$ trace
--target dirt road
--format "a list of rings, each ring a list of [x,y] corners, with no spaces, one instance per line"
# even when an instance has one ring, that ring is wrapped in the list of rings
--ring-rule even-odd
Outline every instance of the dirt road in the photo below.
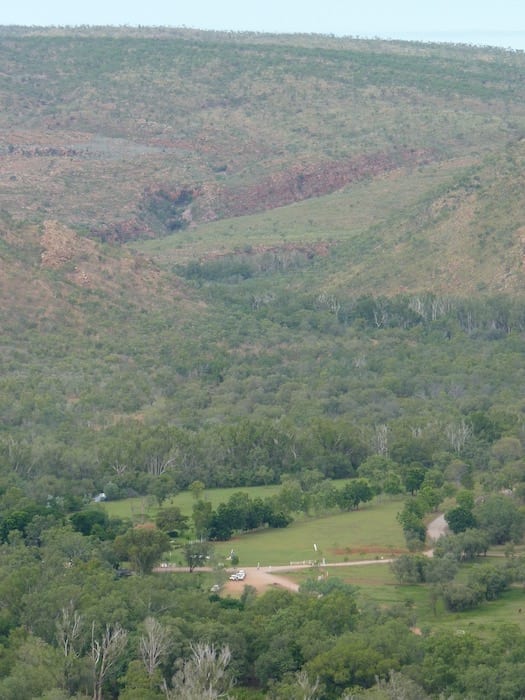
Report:
[[[281,574],[293,571],[312,568],[310,564],[292,564],[260,567],[243,567],[247,577],[242,581],[227,581],[222,588],[222,593],[236,595],[243,591],[244,585],[251,585],[259,592],[264,592],[270,588],[279,587],[295,592],[299,591],[299,585]],[[447,532],[447,525],[442,513],[430,523],[427,528],[428,539],[433,542]],[[358,561],[327,563],[322,569],[339,567],[362,566],[374,564],[388,564],[394,560],[390,558],[382,558]],[[167,566],[155,570],[159,572],[187,571],[187,568]],[[432,556],[432,549],[424,553],[428,556]]]
[[[272,587],[279,587],[294,591],[299,591],[299,585],[282,575],[287,572],[311,568],[311,564],[296,564],[262,567],[244,567],[247,578],[243,581],[228,581],[223,588],[224,593],[237,593],[246,585],[251,585],[260,593]],[[430,542],[434,542],[447,531],[447,525],[443,513],[428,524],[427,535]],[[357,566],[364,566],[374,564],[390,564],[394,559],[383,558],[349,562],[328,563],[323,569],[328,568]],[[432,549],[424,553],[428,556],[432,556]]]

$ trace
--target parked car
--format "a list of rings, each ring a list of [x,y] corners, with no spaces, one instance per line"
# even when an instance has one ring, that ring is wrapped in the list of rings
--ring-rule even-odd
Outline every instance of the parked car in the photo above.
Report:
[[[233,581],[242,580],[246,579],[246,572],[242,569],[234,573],[229,576],[229,579]]]

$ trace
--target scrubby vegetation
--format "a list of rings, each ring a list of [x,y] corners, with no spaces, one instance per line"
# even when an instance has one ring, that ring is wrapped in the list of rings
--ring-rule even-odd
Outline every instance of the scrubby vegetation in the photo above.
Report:
[[[495,49],[312,37],[279,37],[172,30],[0,28],[0,154],[3,182],[0,222],[0,310],[2,365],[0,380],[0,696],[4,698],[203,698],[205,678],[214,678],[211,697],[264,698],[522,698],[525,644],[522,624],[507,624],[522,606],[525,480],[523,247],[525,227],[524,55]],[[275,590],[258,597],[248,585],[236,599],[216,593],[224,577],[223,542],[234,536],[255,563],[286,533],[294,545],[321,516],[334,528],[362,515],[362,503],[402,553],[385,572],[393,597],[373,602],[342,578],[313,576],[297,594]],[[138,496],[148,502],[151,513],[128,517],[92,503],[95,496],[114,505]],[[426,558],[426,525],[442,510],[451,530]],[[154,573],[155,566],[177,552],[192,574]],[[426,600],[422,630],[408,596]],[[339,561],[359,546],[342,532]],[[484,628],[468,631],[467,615],[487,615]],[[215,500],[202,495],[217,487],[236,489]],[[191,506],[183,510],[171,500],[191,492]],[[505,602],[507,613],[496,621],[489,612]]]

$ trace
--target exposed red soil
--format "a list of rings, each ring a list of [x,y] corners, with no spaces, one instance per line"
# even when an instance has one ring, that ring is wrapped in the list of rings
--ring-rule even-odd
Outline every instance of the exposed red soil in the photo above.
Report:
[[[426,163],[433,159],[428,151],[407,150],[403,152],[371,154],[342,160],[316,163],[299,163],[290,168],[265,177],[258,182],[235,188],[203,188],[200,200],[196,200],[200,215],[194,211],[194,218],[208,220],[246,215],[287,205],[310,198],[330,194],[352,183],[371,177],[375,177],[403,166]]]
[[[125,242],[137,238],[156,236],[144,217],[144,211],[153,206],[172,205],[176,208],[180,205],[177,215],[180,226],[189,226],[204,222],[233,217],[248,215],[281,207],[305,200],[330,194],[352,183],[384,175],[402,167],[418,165],[435,160],[431,152],[423,150],[407,150],[388,153],[377,153],[336,160],[315,162],[301,161],[288,168],[236,186],[214,182],[205,182],[201,184],[178,184],[163,182],[153,184],[144,189],[141,200],[137,205],[137,215],[125,221],[113,222],[92,230],[93,235],[104,240]],[[169,227],[169,220],[164,223]]]

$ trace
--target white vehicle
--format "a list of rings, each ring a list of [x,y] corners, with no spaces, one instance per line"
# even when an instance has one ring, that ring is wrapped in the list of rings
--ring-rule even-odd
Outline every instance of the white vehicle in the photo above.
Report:
[[[240,570],[234,573],[229,576],[229,579],[233,581],[242,580],[246,579],[246,574],[244,570]]]

